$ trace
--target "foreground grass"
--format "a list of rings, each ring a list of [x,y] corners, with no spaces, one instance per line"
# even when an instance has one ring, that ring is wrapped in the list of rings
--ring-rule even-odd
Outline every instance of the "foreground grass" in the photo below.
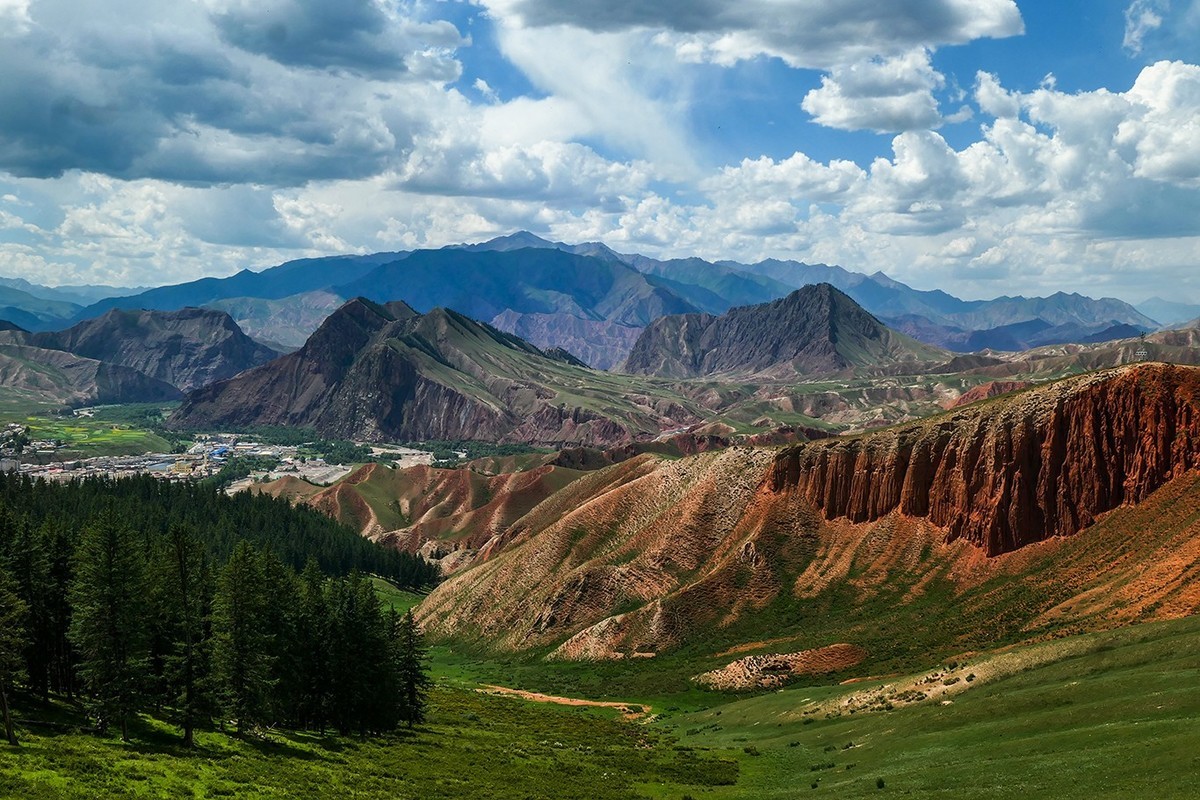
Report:
[[[199,753],[180,749],[177,730],[162,721],[143,717],[130,744],[90,735],[23,728],[21,748],[0,748],[0,798],[184,797],[525,798],[790,798],[795,796],[977,798],[1194,798],[1200,791],[1200,616],[967,656],[956,668],[979,673],[963,692],[886,711],[848,710],[847,701],[901,676],[873,682],[791,688],[741,700],[707,695],[719,705],[690,713],[678,707],[656,706],[653,722],[625,722],[610,711],[559,706],[479,694],[468,687],[470,670],[450,657],[435,660],[439,678],[429,725],[377,740],[275,732],[257,740],[237,740],[212,731],[201,736]],[[942,676],[946,665],[928,665]],[[59,708],[59,721],[74,718]],[[17,716],[36,712],[26,704]]]
[[[666,722],[685,744],[735,749],[743,770],[737,786],[712,790],[703,797],[794,797],[798,791],[844,798],[884,796],[877,784],[881,779],[887,792],[930,798],[1094,798],[1115,797],[1196,798],[1200,790],[1200,617],[1066,639],[1014,651],[1044,658],[1061,648],[1062,659],[977,683],[949,699],[879,712],[840,713],[831,708],[868,684],[783,690]],[[805,716],[804,711],[819,704],[822,712]]]
[[[417,730],[378,739],[323,737],[312,734],[272,733],[260,740],[238,740],[213,732],[200,735],[198,753],[180,749],[176,730],[162,722],[143,718],[131,743],[79,733],[53,735],[24,729],[20,748],[0,748],[0,797],[36,800],[43,798],[226,797],[249,798],[515,798],[540,797],[604,799],[636,796],[637,785],[656,786],[678,796],[736,780],[737,765],[688,749],[673,749],[673,740],[662,733],[619,721],[601,711],[535,704],[458,689],[439,688],[434,694],[431,721]]]

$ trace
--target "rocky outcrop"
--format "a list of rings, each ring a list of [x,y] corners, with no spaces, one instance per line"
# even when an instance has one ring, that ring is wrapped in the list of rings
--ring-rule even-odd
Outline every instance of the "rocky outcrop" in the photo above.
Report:
[[[838,373],[857,368],[872,372],[922,368],[947,359],[945,353],[889,329],[843,293],[828,284],[810,285],[771,303],[735,308],[723,315],[691,314],[663,317],[647,326],[635,343],[624,367],[630,373],[682,378],[716,375],[736,375],[778,378]]]
[[[794,447],[779,455],[769,477],[773,492],[798,495],[820,509],[828,519],[845,517],[855,522],[873,521],[893,512],[926,519],[946,531],[946,540],[964,539],[994,556],[1054,536],[1068,536],[1093,523],[1098,516],[1123,504],[1137,503],[1171,479],[1200,466],[1200,370],[1159,364],[1149,364],[1099,372],[1082,378],[1039,387],[1004,402],[975,405],[926,421],[851,439],[830,439]]]
[[[719,669],[697,675],[693,680],[710,688],[725,691],[746,691],[778,688],[801,676],[837,672],[856,666],[868,656],[864,649],[852,644],[841,643],[794,653],[755,655],[739,659]]]

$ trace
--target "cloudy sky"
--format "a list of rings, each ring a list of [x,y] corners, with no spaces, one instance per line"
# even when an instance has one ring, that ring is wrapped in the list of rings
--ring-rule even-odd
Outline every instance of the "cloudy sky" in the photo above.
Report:
[[[967,298],[1074,291],[1138,301],[1153,294],[1200,303],[1200,0],[474,0],[0,0],[0,274],[46,283],[161,284],[264,267],[305,255],[409,249],[490,238],[522,229],[569,242],[600,240],[623,252],[750,261],[773,256],[885,272],[920,288],[941,287]]]

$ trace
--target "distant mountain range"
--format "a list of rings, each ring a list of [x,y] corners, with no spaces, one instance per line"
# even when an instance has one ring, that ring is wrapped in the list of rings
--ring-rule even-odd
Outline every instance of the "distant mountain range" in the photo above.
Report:
[[[1160,328],[1155,319],[1122,301],[1059,293],[1043,298],[1003,297],[985,301],[965,301],[941,291],[919,291],[878,272],[869,276],[833,266],[770,259],[753,264],[692,258],[664,260],[616,252],[602,243],[564,244],[521,232],[482,243],[437,249],[296,260],[258,272],[245,270],[227,278],[210,278],[100,299],[82,307],[70,302],[37,297],[15,285],[0,288],[0,316],[30,330],[49,330],[97,317],[112,308],[170,310],[196,305],[228,311],[247,333],[279,350],[299,347],[329,313],[350,298],[360,295],[379,302],[403,299],[419,312],[445,306],[524,338],[541,349],[560,347],[592,366],[608,370],[625,361],[642,329],[659,316],[692,313],[723,314],[733,308],[776,300],[803,286],[825,282],[844,292],[884,324],[929,344],[965,352],[979,348],[1008,349],[1113,338]],[[1168,305],[1145,305],[1165,314]],[[105,295],[112,287],[89,287]],[[1173,318],[1186,309],[1169,307]]]
[[[1189,304],[1166,300],[1156,296],[1136,305],[1137,309],[1142,313],[1156,320],[1162,325],[1168,327],[1176,327],[1186,323],[1200,321],[1200,304]],[[1190,327],[1195,325],[1185,325]]]
[[[313,428],[328,436],[379,441],[453,440],[462,439],[524,442],[543,445],[620,443],[700,421],[701,415],[691,402],[647,380],[601,373],[581,367],[571,357],[555,358],[519,338],[441,307],[421,315],[404,302],[381,304],[357,297],[332,314],[298,351],[191,393],[169,423],[180,428],[233,428],[260,425],[287,425]]]
[[[918,369],[949,361],[950,354],[890,330],[845,294],[826,282],[801,288],[780,299],[762,304],[735,308],[720,316],[696,313],[658,318],[640,334],[624,367],[630,373],[685,378],[720,375],[780,379],[838,373],[856,369],[877,373],[895,369]]]
[[[247,337],[227,314],[209,309],[189,308],[171,312],[114,310],[61,331],[32,333],[15,328],[0,332],[0,349],[4,356],[4,366],[0,368],[0,395],[7,399],[28,398],[40,404],[80,405],[93,403],[146,402],[180,398],[183,393],[273,359],[279,354]]]
[[[131,368],[176,387],[185,392],[234,375],[246,369],[266,362],[280,354],[248,337],[227,314],[210,309],[187,308],[172,312],[111,310],[97,318],[85,321],[62,331],[28,334],[29,341],[36,346],[70,352],[77,355]]]

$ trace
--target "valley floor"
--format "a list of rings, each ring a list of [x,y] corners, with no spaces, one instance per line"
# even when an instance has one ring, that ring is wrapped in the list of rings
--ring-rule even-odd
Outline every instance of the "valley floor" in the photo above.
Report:
[[[378,740],[272,733],[261,740],[238,741],[213,732],[202,736],[200,753],[183,752],[170,725],[144,718],[133,743],[24,728],[22,747],[0,749],[0,798],[182,797],[530,798],[790,798],[795,796],[997,798],[1193,798],[1200,789],[1200,616],[976,654],[913,675],[849,684],[790,688],[741,700],[708,694],[712,707],[692,711],[706,699],[695,694],[642,720],[621,721],[618,710],[566,706],[477,692],[459,675],[443,673],[434,697],[432,721],[415,732]]]

